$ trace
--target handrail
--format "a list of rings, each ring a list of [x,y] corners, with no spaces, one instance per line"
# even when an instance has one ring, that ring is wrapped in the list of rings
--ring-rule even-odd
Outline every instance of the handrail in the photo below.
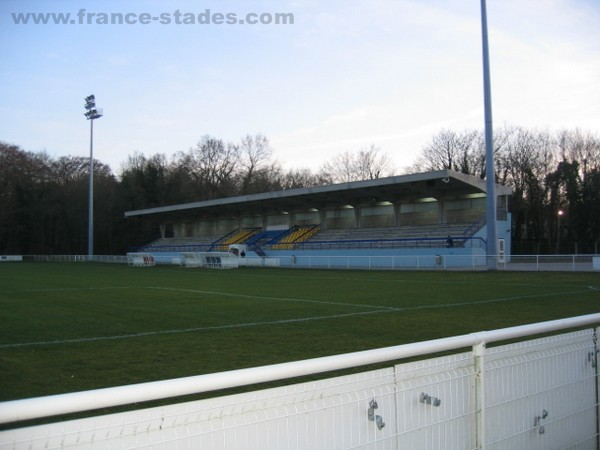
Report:
[[[419,247],[419,243],[429,244],[429,247],[439,243],[439,247],[446,247],[447,237],[424,238],[426,237],[413,237],[411,238],[372,239],[346,239],[342,240],[312,241],[308,241],[297,243],[292,243],[298,250],[307,249],[327,249],[336,248],[340,249],[345,248],[382,248],[382,244],[392,248],[406,246],[411,243]],[[482,248],[485,241],[482,237],[465,237],[454,239],[454,247],[464,247],[466,242],[471,242],[473,248],[475,243],[479,243]]]
[[[310,375],[425,355],[433,353],[483,345],[488,343],[600,323],[600,313],[575,317],[474,333],[384,348],[245,369],[181,378],[100,389],[35,398],[9,401],[0,403],[0,423],[7,423],[136,403],[213,391]]]
[[[471,236],[485,225],[486,221],[486,217],[483,217],[479,219],[470,224],[463,232],[463,237]]]
[[[147,246],[142,248],[138,251],[149,252],[166,252],[189,251],[208,251],[212,248],[212,244],[177,244],[175,245],[167,245]]]

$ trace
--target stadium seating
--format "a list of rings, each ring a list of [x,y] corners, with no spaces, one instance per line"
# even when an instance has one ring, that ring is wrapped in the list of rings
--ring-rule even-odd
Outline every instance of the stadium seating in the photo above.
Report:
[[[304,226],[297,226],[293,227],[284,235],[279,239],[277,243],[272,244],[271,248],[276,250],[287,249],[292,249],[294,246],[294,244],[304,242],[317,233],[319,229],[319,225],[306,225]]]
[[[220,236],[213,236],[177,237],[179,238],[161,238],[151,243],[136,250],[140,252],[159,252],[182,251],[204,251],[209,249],[215,240],[220,239]]]
[[[446,238],[452,235],[454,247],[460,247],[480,228],[471,223],[455,223],[457,224],[406,226],[370,228],[336,229],[322,230],[319,225],[306,225],[294,226],[288,229],[275,229],[249,228],[239,229],[221,236],[205,236],[178,238],[163,238],[137,250],[146,252],[185,251],[227,251],[230,244],[245,244],[253,251],[262,254],[262,248],[273,250],[312,249],[372,248],[417,247],[443,247],[447,245]]]
[[[465,236],[465,232],[471,224],[462,223],[448,225],[429,225],[371,228],[339,229],[321,230],[305,242],[304,248],[324,248],[334,246],[338,248],[350,248],[363,247],[384,248],[388,246],[396,246],[401,244],[406,247],[427,245],[433,247],[445,247],[447,235],[453,236],[454,246],[461,246]]]
[[[227,251],[230,245],[234,244],[243,243],[247,241],[250,237],[257,233],[262,229],[258,228],[244,228],[242,229],[238,229],[233,232],[226,235],[216,241],[212,243],[211,250],[223,251]]]
[[[288,230],[275,229],[277,230],[263,230],[257,233],[252,236],[248,240],[243,243],[247,244],[250,247],[259,247],[264,245],[268,245],[273,243],[280,239]]]

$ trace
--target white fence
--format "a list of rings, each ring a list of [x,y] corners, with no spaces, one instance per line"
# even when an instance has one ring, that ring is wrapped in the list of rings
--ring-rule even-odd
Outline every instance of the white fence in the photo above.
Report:
[[[30,260],[38,262],[86,262],[117,263],[121,263],[128,264],[128,259],[127,255],[94,255],[90,256],[86,255],[31,255],[22,257],[24,261]]]
[[[451,270],[485,270],[489,269],[488,260],[492,258],[498,270],[521,271],[600,271],[600,257],[589,255],[513,255],[508,258],[493,255],[471,254],[450,255],[446,254],[434,255],[410,255],[406,256],[392,255],[365,255],[361,256],[349,255],[340,255],[322,256],[297,254],[293,256],[284,256],[280,258],[280,267],[345,269],[394,270],[412,269],[417,270],[430,270],[434,269]]]
[[[534,339],[533,335],[600,324],[600,313],[574,318],[453,337],[381,349],[250,369],[41,398],[0,403],[0,423],[11,423],[15,421],[276,380],[449,351],[460,351],[451,355],[392,365],[378,370],[234,395],[51,424],[8,430],[0,433],[0,449],[75,448],[184,448],[226,450],[373,449],[511,449],[598,449],[598,362],[597,331],[593,328]],[[487,343],[524,338],[532,339],[488,348]]]
[[[332,255],[326,256],[299,253],[295,255],[277,256],[275,252],[270,258],[248,256],[238,260],[240,266],[267,267],[286,267],[328,269],[406,270],[485,270],[489,268],[487,261],[491,257],[495,262],[498,270],[515,271],[595,271],[600,272],[600,256],[596,255],[516,255],[506,256],[474,254],[407,255]],[[33,255],[20,257],[25,260],[52,262],[84,262],[88,261],[112,263],[127,263],[127,255],[95,255],[91,257],[84,255]],[[181,253],[165,253],[163,258],[159,253],[153,253],[157,264],[170,264],[181,265],[182,259]]]

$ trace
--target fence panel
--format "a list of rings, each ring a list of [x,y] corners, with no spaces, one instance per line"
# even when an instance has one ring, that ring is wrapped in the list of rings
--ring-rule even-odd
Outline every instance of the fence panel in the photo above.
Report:
[[[490,349],[486,357],[486,436],[489,450],[536,449],[543,450],[575,448],[592,450],[596,448],[596,370],[594,338],[593,329],[575,333],[536,340]]]
[[[266,450],[337,449],[392,450],[396,448],[394,443],[396,417],[394,375],[393,368],[381,370],[212,399],[47,425],[30,427],[4,432],[0,439],[0,449],[39,449],[75,448],[80,449],[129,448],[163,449],[168,448],[187,448],[218,450]],[[368,420],[369,403],[378,398],[380,406],[375,413],[385,418],[385,426],[379,430],[375,421]]]
[[[189,448],[212,450],[249,450],[352,449],[375,450],[418,449],[435,450],[447,449],[472,450],[481,442],[486,450],[523,449],[567,449],[590,450],[598,448],[597,353],[595,330],[590,329],[519,342],[485,349],[485,336],[507,339],[522,335],[527,326],[427,342],[428,352],[438,352],[451,347],[459,351],[468,341],[477,350],[405,363],[378,370],[209,399],[0,432],[0,449],[40,449],[75,448],[79,449],[138,448],[154,449]],[[571,326],[596,319],[596,315],[570,319]],[[559,327],[559,320],[536,328],[538,333]],[[405,347],[421,347],[420,342]],[[485,381],[477,382],[481,373]],[[402,354],[402,347],[393,348]]]
[[[487,258],[496,258],[498,270],[513,271],[562,271],[581,272],[600,271],[600,257],[592,254],[568,255],[525,255],[487,256],[478,251],[468,254],[447,254],[440,251],[439,254],[381,255],[364,253],[352,255],[319,255],[308,252],[279,256],[277,252],[272,252],[270,257],[248,256],[239,261],[239,265],[259,267],[290,267],[324,269],[359,269],[382,270],[429,270],[433,269],[454,270],[487,270]],[[0,256],[0,261],[6,261],[10,258],[19,258],[24,261],[55,262],[86,262],[127,263],[127,255],[95,255],[90,257],[86,255],[32,255],[28,256]],[[157,264],[175,264],[180,265],[181,251],[168,252],[164,250],[159,252],[152,252]]]
[[[473,394],[473,384],[474,368],[472,352],[404,364],[396,366],[397,385],[398,425],[398,449],[421,449],[439,450],[444,449],[469,450],[474,448],[474,428],[475,412]]]

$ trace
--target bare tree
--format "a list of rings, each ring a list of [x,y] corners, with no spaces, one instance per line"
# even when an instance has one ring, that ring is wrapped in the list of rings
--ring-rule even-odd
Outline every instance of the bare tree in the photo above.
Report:
[[[513,189],[512,203],[513,223],[513,235],[515,239],[542,240],[545,234],[547,186],[545,182],[546,178],[556,165],[555,152],[555,141],[548,131],[531,130],[520,127],[510,127],[503,130],[504,143],[496,158],[500,183],[510,185]]]
[[[202,138],[195,148],[190,149],[187,153],[179,154],[178,167],[189,176],[193,183],[194,190],[201,199],[211,199],[235,194],[235,184],[234,175],[239,157],[239,147],[207,135]]]
[[[265,175],[269,175],[263,170],[267,168],[273,153],[272,149],[267,138],[261,134],[253,136],[247,134],[241,141],[239,146],[240,150],[240,156],[241,174],[240,172],[241,183],[240,190],[243,195],[252,192],[256,192],[257,186],[251,187],[257,184],[257,177],[265,181]],[[260,171],[264,172],[258,176]]]
[[[581,169],[584,173],[589,170],[600,169],[600,139],[589,131],[585,132],[576,128],[575,130],[564,130],[558,133],[558,141],[562,158],[563,160],[576,161],[580,163]]]
[[[283,189],[289,189],[320,186],[322,185],[331,184],[331,179],[323,178],[320,174],[316,174],[307,168],[300,169],[292,169],[283,175],[281,185]]]
[[[87,179],[89,175],[89,158],[85,157],[67,156],[63,156],[49,163],[49,167],[51,171],[53,181],[65,185],[72,182],[76,182]],[[104,176],[108,177],[112,175],[110,167],[94,159],[94,174],[100,176]]]
[[[556,162],[555,153],[555,141],[548,131],[529,130],[521,127],[512,127],[503,129],[503,144],[495,156],[499,181],[505,184],[509,184],[519,190],[525,191],[526,176],[541,182],[550,171]]]
[[[368,148],[359,150],[355,161],[357,166],[357,170],[361,173],[363,179],[377,179],[387,175],[392,172],[392,163],[390,157],[385,153],[381,153],[380,149],[372,145]]]
[[[485,162],[483,146],[483,138],[481,133],[473,130],[467,130],[463,132],[458,132],[450,130],[442,130],[432,137],[430,142],[424,147],[421,154],[411,168],[412,171],[454,170],[453,171],[482,177],[485,169]]]
[[[337,155],[331,160],[327,162],[322,166],[319,176],[323,179],[328,179],[335,183],[340,183],[371,179],[375,179],[390,175],[393,170],[390,157],[386,153],[382,153],[379,147],[372,145],[370,147],[361,149],[356,152],[347,151]]]

